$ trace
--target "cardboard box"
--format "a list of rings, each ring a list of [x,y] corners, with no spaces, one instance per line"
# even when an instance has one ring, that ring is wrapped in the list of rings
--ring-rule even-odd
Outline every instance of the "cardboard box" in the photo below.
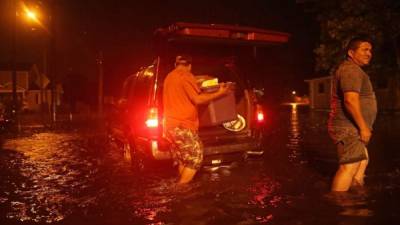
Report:
[[[225,122],[230,121],[237,119],[237,114],[236,110],[235,97],[233,91],[229,94],[221,97],[212,101],[206,105],[201,105],[199,108],[199,126],[202,127],[219,125]]]

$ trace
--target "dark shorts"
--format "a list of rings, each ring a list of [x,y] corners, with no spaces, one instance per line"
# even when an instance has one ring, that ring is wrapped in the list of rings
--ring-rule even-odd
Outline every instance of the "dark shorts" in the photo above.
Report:
[[[172,144],[172,148],[171,152],[174,160],[174,164],[182,165],[182,166],[190,168],[197,170],[200,169],[203,158],[203,145],[197,133],[189,129],[183,128],[175,128],[167,130],[167,136],[169,140],[170,140]]]
[[[360,136],[358,130],[353,127],[337,127],[333,126],[328,129],[330,135],[337,147],[338,158],[339,164],[344,164],[353,163],[368,159],[366,152],[366,147],[364,143],[360,140]]]

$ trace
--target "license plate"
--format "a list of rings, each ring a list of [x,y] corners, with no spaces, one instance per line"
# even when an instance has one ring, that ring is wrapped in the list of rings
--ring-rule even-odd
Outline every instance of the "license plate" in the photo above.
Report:
[[[214,159],[216,160],[212,160],[212,162],[210,162],[214,165],[215,164],[221,164],[222,160],[218,159]]]

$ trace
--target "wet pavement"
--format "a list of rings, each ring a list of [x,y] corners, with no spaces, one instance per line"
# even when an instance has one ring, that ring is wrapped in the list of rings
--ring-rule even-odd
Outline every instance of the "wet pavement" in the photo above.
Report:
[[[379,115],[375,128],[374,135],[369,147],[371,160],[367,173],[365,189],[338,195],[329,194],[330,180],[337,168],[335,150],[326,132],[326,112],[311,112],[303,108],[287,109],[269,113],[264,156],[241,163],[230,169],[199,173],[191,184],[181,187],[175,186],[176,178],[175,171],[167,163],[139,175],[134,173],[120,151],[107,144],[103,132],[90,126],[78,129],[31,130],[15,138],[5,138],[0,153],[0,224],[130,224],[240,224],[319,225],[400,224],[400,208],[398,204],[400,197],[400,152],[396,146],[400,146],[400,116]]]

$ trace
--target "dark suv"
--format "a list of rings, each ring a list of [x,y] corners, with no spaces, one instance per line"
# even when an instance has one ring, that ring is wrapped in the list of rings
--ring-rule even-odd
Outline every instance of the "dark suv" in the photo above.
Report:
[[[200,121],[199,135],[204,144],[204,165],[216,166],[252,155],[261,155],[265,150],[261,147],[265,115],[263,109],[259,103],[256,91],[245,78],[253,68],[244,62],[248,62],[253,57],[257,47],[262,47],[286,43],[290,35],[285,33],[245,27],[222,25],[209,25],[186,23],[177,23],[165,28],[155,31],[155,48],[157,56],[152,64],[141,69],[136,73],[128,77],[123,84],[121,97],[112,109],[108,126],[110,140],[119,145],[124,150],[125,156],[131,160],[134,167],[140,169],[145,168],[146,162],[153,162],[171,158],[169,142],[164,138],[162,125],[163,117],[163,105],[162,98],[163,82],[166,76],[174,67],[175,56],[182,53],[191,55],[193,59],[192,73],[196,75],[200,74],[210,78],[217,78],[219,82],[230,82],[235,83],[235,87],[233,108],[237,114],[236,118],[212,124],[202,118],[202,113],[207,113],[207,105],[199,107]],[[219,111],[229,110],[220,108]],[[205,77],[199,75],[199,79]]]

